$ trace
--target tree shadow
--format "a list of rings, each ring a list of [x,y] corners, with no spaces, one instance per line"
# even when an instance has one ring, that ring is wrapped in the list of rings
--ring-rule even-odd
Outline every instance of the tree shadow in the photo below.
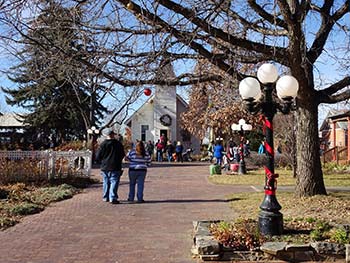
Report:
[[[152,203],[150,204],[157,203],[226,203],[232,201],[232,199],[165,199],[163,200],[148,200],[144,203]]]

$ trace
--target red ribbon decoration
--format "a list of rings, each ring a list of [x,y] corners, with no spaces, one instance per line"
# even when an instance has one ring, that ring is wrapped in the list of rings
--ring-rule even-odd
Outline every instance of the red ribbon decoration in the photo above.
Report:
[[[275,178],[278,178],[278,174],[274,174],[267,166],[264,166],[267,179],[265,192],[266,195],[275,195],[276,193],[276,186],[277,182],[276,182]],[[261,119],[263,123],[263,131],[265,134],[267,128],[271,130],[273,130],[273,124],[263,115],[261,115],[260,117],[260,121]],[[274,151],[272,147],[265,141],[264,144],[265,149],[269,154],[269,155],[273,157],[274,155]],[[274,185],[270,185],[271,183],[272,180]]]
[[[276,193],[276,191],[274,190],[265,190],[265,194],[268,195],[275,195]]]

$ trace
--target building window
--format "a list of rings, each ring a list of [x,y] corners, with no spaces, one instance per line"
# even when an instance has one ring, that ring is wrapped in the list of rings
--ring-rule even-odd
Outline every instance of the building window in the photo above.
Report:
[[[145,143],[146,139],[146,131],[149,130],[149,125],[141,125],[141,141],[144,141]]]

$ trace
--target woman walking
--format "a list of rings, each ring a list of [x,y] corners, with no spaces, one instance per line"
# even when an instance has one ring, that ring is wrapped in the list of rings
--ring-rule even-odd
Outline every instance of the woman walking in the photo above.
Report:
[[[143,196],[145,179],[147,172],[147,168],[151,162],[151,158],[149,154],[145,149],[145,147],[142,141],[138,141],[136,145],[135,149],[133,149],[127,154],[126,159],[130,162],[129,167],[129,192],[128,201],[133,202],[135,197],[135,188],[137,183],[137,202],[142,203],[144,202]]]

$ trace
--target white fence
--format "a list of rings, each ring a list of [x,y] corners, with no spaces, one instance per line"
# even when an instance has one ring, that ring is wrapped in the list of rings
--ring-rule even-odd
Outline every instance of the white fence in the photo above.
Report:
[[[89,151],[0,151],[0,156],[1,164],[0,175],[13,176],[15,177],[32,176],[28,174],[33,172],[36,176],[49,179],[71,176],[90,176],[92,160],[92,153]]]

